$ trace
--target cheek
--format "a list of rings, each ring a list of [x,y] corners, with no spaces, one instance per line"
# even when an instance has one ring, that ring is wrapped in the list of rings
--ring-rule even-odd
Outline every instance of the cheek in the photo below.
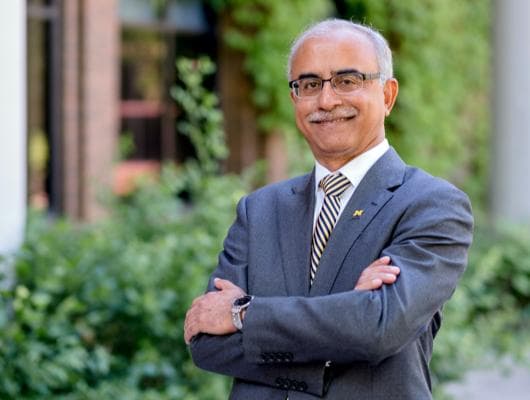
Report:
[[[295,117],[297,124],[297,125],[301,126],[302,124],[306,124],[306,118],[308,114],[312,112],[312,108],[310,106],[309,108],[307,104],[300,104],[296,106],[295,111]]]

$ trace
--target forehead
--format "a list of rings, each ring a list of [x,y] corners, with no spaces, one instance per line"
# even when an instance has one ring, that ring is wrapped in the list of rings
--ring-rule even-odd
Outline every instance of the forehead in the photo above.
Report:
[[[375,49],[370,39],[361,33],[355,32],[333,32],[325,36],[309,37],[300,45],[293,58],[291,76],[294,79],[303,74],[315,74],[321,76],[328,76],[337,71],[348,69],[354,69],[364,72],[374,72],[378,71],[378,67]]]

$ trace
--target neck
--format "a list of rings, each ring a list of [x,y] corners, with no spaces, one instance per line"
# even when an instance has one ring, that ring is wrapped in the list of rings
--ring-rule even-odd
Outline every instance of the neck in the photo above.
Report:
[[[381,139],[369,144],[367,147],[358,152],[351,153],[351,152],[339,155],[335,154],[329,156],[329,157],[324,154],[319,154],[319,156],[315,156],[319,163],[331,172],[335,172],[355,158],[368,151],[380,144],[385,139],[384,135]]]
[[[332,159],[334,160],[329,160],[317,159],[319,163],[327,169],[332,173],[340,169],[340,168],[346,164],[355,157],[343,160]]]

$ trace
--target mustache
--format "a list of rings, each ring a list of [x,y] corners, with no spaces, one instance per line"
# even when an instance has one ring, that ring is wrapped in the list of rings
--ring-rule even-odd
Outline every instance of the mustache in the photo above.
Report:
[[[312,113],[307,116],[307,120],[312,123],[319,122],[326,122],[344,118],[351,118],[355,117],[358,113],[357,109],[354,107],[338,107],[328,111],[316,111]]]

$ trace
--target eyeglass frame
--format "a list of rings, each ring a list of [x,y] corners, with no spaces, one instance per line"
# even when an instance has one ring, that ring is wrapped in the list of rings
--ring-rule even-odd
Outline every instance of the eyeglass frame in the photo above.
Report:
[[[303,74],[297,79],[292,80],[288,82],[289,87],[297,98],[302,99],[308,99],[317,97],[322,91],[324,87],[325,82],[329,82],[331,87],[336,95],[346,95],[354,92],[358,89],[362,88],[362,86],[356,89],[351,92],[343,93],[337,93],[336,89],[332,82],[336,78],[345,75],[356,75],[362,78],[363,85],[365,81],[379,79],[382,81],[384,80],[384,76],[381,72],[369,73],[364,73],[354,69],[346,70],[340,71],[334,74],[328,79],[323,79],[317,75],[313,74]],[[298,87],[294,87],[296,83],[308,78],[319,79],[321,83],[319,92],[312,96],[299,96],[297,92]]]

